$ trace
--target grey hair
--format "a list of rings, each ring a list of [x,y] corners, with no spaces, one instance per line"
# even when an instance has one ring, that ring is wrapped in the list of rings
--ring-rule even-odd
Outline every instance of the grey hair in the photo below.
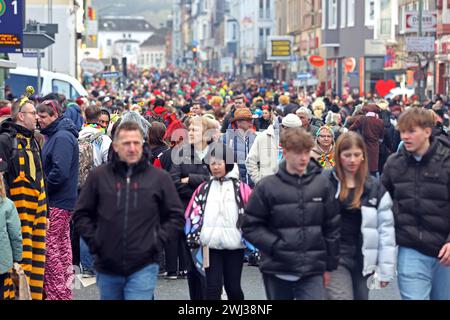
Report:
[[[312,118],[312,113],[309,108],[304,107],[300,107],[302,108],[299,108],[296,112],[297,115],[301,113],[304,114],[306,114],[309,120]]]
[[[152,125],[136,111],[128,111],[123,114],[121,118],[122,118],[122,122],[134,122],[138,124],[141,129],[142,133],[144,134],[144,138],[147,139],[149,129]]]

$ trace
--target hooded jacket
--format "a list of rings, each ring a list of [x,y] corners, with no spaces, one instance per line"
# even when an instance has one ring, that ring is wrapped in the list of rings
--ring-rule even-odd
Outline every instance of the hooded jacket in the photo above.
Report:
[[[129,167],[126,163],[120,161],[114,152],[112,162],[94,169],[89,176],[81,192],[74,215],[75,226],[89,247],[90,251],[94,255],[95,268],[100,272],[124,276],[128,276],[153,263],[158,263],[159,254],[165,244],[169,242],[172,236],[181,231],[184,223],[182,205],[169,174],[150,165],[148,158],[145,154],[141,161],[133,167]]]
[[[70,211],[74,210],[77,197],[77,188],[79,164],[78,131],[72,120],[60,117],[46,128],[41,131],[47,138],[42,151],[42,158],[46,180],[49,202],[49,206]]]
[[[77,131],[80,131],[83,125],[84,121],[82,114],[81,109],[79,105],[75,103],[69,103],[65,112],[64,113],[64,118],[66,118],[72,120],[76,127]]]
[[[431,147],[419,162],[403,146],[398,153],[390,156],[385,166],[381,181],[394,199],[393,213],[394,211],[396,237],[398,245],[414,249],[426,255],[437,258],[441,249],[446,243],[450,243],[450,143],[447,139],[431,137]]]
[[[265,131],[259,134],[256,138],[251,148],[246,160],[246,169],[251,178],[254,183],[257,183],[266,176],[274,174],[278,171],[279,164],[278,153],[280,135],[278,121],[272,125]]]
[[[332,271],[338,267],[340,222],[338,201],[334,198],[334,189],[328,178],[322,174],[322,170],[316,162],[311,161],[304,176],[292,175],[286,170],[286,162],[282,161],[277,175],[267,177],[260,181],[253,191],[245,211],[243,229],[243,237],[261,251],[262,257],[260,268],[262,273],[289,275],[302,277],[322,274],[326,271]]]
[[[23,248],[22,241],[21,224],[18,213],[13,202],[6,198],[0,198],[0,275],[4,274],[9,271],[9,269],[13,267],[13,262],[20,262],[22,259],[22,252]]]

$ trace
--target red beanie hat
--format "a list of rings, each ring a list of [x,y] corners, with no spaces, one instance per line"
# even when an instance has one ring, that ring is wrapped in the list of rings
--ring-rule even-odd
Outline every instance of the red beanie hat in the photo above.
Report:
[[[9,107],[6,107],[0,108],[0,116],[7,116],[11,115],[11,107],[7,106]]]

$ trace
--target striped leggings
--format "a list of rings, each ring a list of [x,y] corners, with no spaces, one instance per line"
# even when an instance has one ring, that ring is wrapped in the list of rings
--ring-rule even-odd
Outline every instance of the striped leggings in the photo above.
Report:
[[[72,251],[70,237],[70,230],[71,212],[62,209],[54,208],[50,208],[48,216],[49,224],[49,228],[46,235],[46,257],[44,281],[44,289],[46,296],[46,300],[72,300],[72,284],[75,276],[72,264]]]

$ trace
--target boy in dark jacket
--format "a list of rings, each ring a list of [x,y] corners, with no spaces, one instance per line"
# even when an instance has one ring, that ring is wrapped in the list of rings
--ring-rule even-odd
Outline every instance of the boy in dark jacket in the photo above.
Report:
[[[314,144],[312,137],[300,127],[282,133],[281,141],[286,161],[282,162],[278,174],[262,179],[254,190],[249,201],[244,218],[243,236],[262,252],[262,258],[260,266],[268,300],[289,300],[298,299],[309,300],[324,299],[325,290],[329,277],[328,272],[337,268],[339,244],[339,208],[332,191],[333,189],[318,163],[310,159],[309,154]]]
[[[391,156],[386,163],[382,177],[382,182],[393,198],[396,237],[399,247],[397,272],[400,292],[403,300],[450,300],[450,143],[445,139],[432,136],[432,130],[435,124],[434,118],[431,111],[421,108],[411,108],[403,113],[399,119],[398,126],[404,144],[398,153]]]

